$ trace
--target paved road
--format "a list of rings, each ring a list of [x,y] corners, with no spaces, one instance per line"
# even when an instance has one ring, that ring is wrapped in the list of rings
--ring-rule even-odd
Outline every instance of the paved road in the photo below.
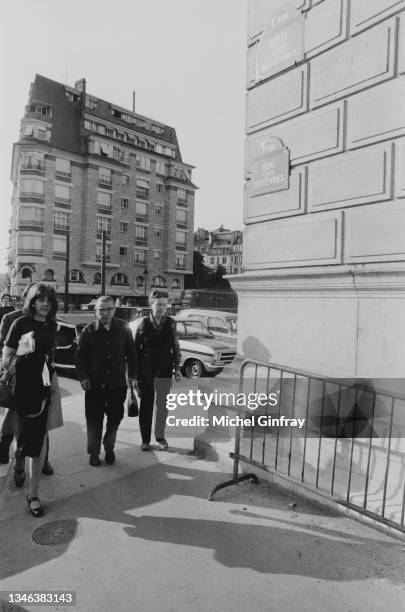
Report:
[[[61,605],[45,609],[87,612],[147,610],[159,612],[332,611],[397,611],[403,608],[405,565],[403,544],[357,522],[263,482],[258,486],[246,483],[219,493],[215,502],[207,502],[206,495],[216,484],[228,478],[230,466],[226,463],[205,461],[191,454],[192,439],[172,437],[170,451],[140,452],[137,420],[126,418],[122,424],[117,447],[117,464],[90,468],[85,451],[85,425],[83,417],[83,398],[76,380],[62,379],[65,426],[51,434],[51,452],[55,475],[41,481],[41,496],[47,511],[43,518],[36,520],[28,514],[25,505],[25,490],[17,491],[8,475],[0,501],[0,590],[75,590],[78,604],[73,608]],[[39,545],[31,538],[37,528],[62,519],[72,530],[72,540],[54,545]],[[26,605],[16,609],[35,610],[39,608]]]

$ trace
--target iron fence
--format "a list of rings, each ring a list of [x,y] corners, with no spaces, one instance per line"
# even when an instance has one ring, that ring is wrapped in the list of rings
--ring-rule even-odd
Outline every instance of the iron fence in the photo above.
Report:
[[[267,404],[257,410],[254,424],[241,424],[236,427],[233,474],[233,479],[217,486],[209,495],[209,500],[220,489],[246,479],[258,480],[254,472],[238,476],[240,461],[262,469],[275,472],[314,491],[321,493],[352,509],[404,532],[405,500],[405,396],[402,391],[405,381],[396,381],[398,389],[393,391],[378,387],[374,379],[337,379],[320,376],[305,371],[252,360],[244,360],[239,369],[239,392],[246,395],[253,393],[276,394],[278,399],[274,409]],[[280,426],[282,416],[283,422],[306,419],[303,428]],[[252,413],[245,408],[238,408],[241,419]],[[258,426],[259,416],[263,417],[265,425]]]

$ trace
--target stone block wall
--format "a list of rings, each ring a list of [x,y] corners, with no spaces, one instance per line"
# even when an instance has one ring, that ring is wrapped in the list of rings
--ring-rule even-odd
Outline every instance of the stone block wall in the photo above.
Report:
[[[385,0],[250,0],[248,21],[244,219],[244,273],[231,281],[239,295],[240,351],[254,358],[258,339],[261,346],[260,355],[267,354],[273,361],[321,373],[349,376],[403,376],[405,361],[404,299],[405,285],[405,1]],[[252,188],[253,161],[265,152],[266,144],[276,136],[290,150],[289,189],[256,195]],[[256,315],[262,309],[269,315],[266,319]]]

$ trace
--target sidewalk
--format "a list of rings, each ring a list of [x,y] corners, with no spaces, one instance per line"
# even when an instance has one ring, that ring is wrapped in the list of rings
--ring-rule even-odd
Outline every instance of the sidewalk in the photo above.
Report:
[[[205,461],[191,454],[193,439],[169,439],[170,451],[141,452],[138,419],[125,418],[121,426],[116,450],[117,464],[90,468],[85,450],[85,429],[83,399],[77,384],[73,395],[68,394],[76,382],[61,380],[61,387],[65,388],[64,407],[65,426],[51,433],[51,459],[56,475],[41,480],[41,499],[46,507],[46,514],[40,519],[33,519],[26,509],[26,489],[15,490],[11,473],[2,477],[3,487],[0,497],[0,591],[24,589],[28,591],[75,590],[77,595],[76,608],[60,605],[46,609],[84,612],[142,610],[154,612],[307,611],[397,611],[403,607],[405,566],[403,544],[331,510],[263,481],[258,485],[246,483],[218,492],[215,502],[207,502],[207,494],[216,484],[230,478],[231,465],[220,461]],[[35,530],[54,521],[65,521],[73,533],[69,542],[40,546],[31,539]],[[23,608],[3,608],[33,610],[39,609],[26,603]]]

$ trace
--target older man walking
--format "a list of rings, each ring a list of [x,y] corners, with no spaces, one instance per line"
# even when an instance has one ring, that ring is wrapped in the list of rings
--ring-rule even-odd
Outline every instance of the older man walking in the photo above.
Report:
[[[108,296],[103,296],[97,299],[95,306],[96,320],[85,327],[80,336],[75,362],[79,380],[82,387],[85,392],[85,411],[87,427],[87,449],[90,456],[90,466],[98,466],[101,462],[99,456],[101,448],[104,415],[106,415],[106,429],[103,439],[105,454],[105,462],[112,465],[115,461],[114,449],[118,427],[124,415],[124,404],[127,388],[127,378],[130,385],[134,383],[136,371],[136,352],[130,328],[126,322],[115,318],[115,304],[112,298]]]

